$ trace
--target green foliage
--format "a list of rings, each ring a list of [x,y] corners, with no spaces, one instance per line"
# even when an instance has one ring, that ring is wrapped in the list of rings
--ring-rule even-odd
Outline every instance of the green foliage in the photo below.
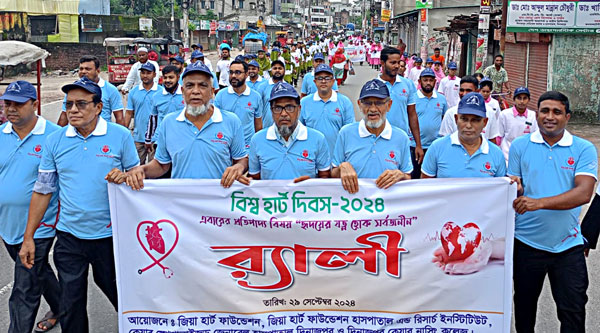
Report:
[[[162,18],[171,16],[171,1],[169,0],[110,0],[111,4],[111,14],[130,15],[137,15],[154,18]],[[181,0],[171,0],[175,2],[174,7],[174,15],[176,19],[182,18]]]

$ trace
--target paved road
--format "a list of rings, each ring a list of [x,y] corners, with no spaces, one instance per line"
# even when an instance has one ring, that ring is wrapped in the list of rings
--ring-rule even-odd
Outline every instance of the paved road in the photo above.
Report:
[[[90,319],[90,327],[92,332],[117,332],[117,316],[109,303],[90,278],[88,294],[88,311]],[[588,291],[589,301],[587,307],[587,327],[589,332],[595,331],[600,325],[600,271],[596,268],[600,266],[600,253],[593,252],[588,260],[590,283]],[[7,304],[11,289],[12,275],[12,263],[5,250],[0,250],[0,266],[5,268],[0,270],[0,310],[0,333],[8,330],[8,317]],[[547,283],[540,298],[538,311],[537,332],[559,332],[559,325],[553,300]],[[346,85],[341,87],[340,91],[354,101],[357,119],[360,119],[356,102],[362,85],[366,80],[376,77],[376,73],[366,65],[356,67],[356,76],[349,76]],[[43,115],[54,122],[58,118],[60,102],[43,105]],[[592,138],[599,129],[586,126],[575,126],[571,129],[580,135],[589,134],[598,147],[597,138]],[[48,309],[47,305],[43,302],[39,312],[41,317]],[[60,332],[59,327],[52,332]]]

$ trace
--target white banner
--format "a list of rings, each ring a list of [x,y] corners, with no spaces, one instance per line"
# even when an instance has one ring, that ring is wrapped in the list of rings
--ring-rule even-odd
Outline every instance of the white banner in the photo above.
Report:
[[[353,46],[347,46],[345,47],[345,51],[349,58],[353,63],[366,61],[366,50],[364,46],[357,46],[351,45]]]
[[[359,180],[360,191],[352,196],[342,189],[339,179],[311,180],[298,184],[287,181],[254,181],[249,188],[238,183],[228,189],[221,188],[218,180],[169,180],[147,181],[143,190],[136,193],[124,185],[109,185],[109,192],[119,295],[119,332],[157,333],[161,332],[246,333],[271,332],[299,333],[510,332],[512,283],[512,255],[514,220],[513,202],[517,189],[504,178],[490,179],[437,179],[401,182],[388,190],[377,189],[372,180]],[[446,274],[443,269],[457,273],[461,271],[468,274]]]

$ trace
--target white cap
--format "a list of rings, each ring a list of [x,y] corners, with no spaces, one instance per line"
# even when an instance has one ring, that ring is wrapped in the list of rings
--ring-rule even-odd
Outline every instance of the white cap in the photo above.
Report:
[[[145,47],[141,47],[137,49],[137,53],[142,52],[146,52],[147,54],[148,50],[146,47]]]

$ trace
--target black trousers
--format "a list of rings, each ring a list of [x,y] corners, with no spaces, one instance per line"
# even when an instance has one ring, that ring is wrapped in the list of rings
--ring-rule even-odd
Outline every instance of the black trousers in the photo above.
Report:
[[[585,258],[583,251],[583,246],[576,246],[560,253],[553,253],[533,248],[515,239],[514,248],[514,270],[513,274],[514,286],[514,302],[515,324],[517,332],[534,332],[538,300],[547,274],[549,278],[553,297],[557,307],[558,318],[561,324],[560,331],[566,333],[585,332],[585,306],[588,299],[586,292],[589,283]]]
[[[62,289],[61,298],[61,311],[60,324],[63,332],[89,332],[89,326],[87,314],[88,274],[89,266],[92,265],[94,281],[117,311],[117,297],[116,278],[113,249],[112,237],[92,240],[83,240],[65,232],[57,231],[57,239],[54,250],[54,261],[58,272],[59,280]]]
[[[421,164],[419,164],[416,158],[415,153],[415,148],[411,147],[410,148],[411,159],[413,166],[413,171],[411,174],[411,179],[420,179],[421,175]],[[424,153],[425,154],[427,150],[423,149]]]
[[[59,314],[60,289],[58,281],[48,261],[48,256],[54,240],[54,238],[44,238],[42,239],[35,239],[35,252],[34,265],[30,270],[23,266],[18,255],[22,244],[11,245],[4,243],[9,255],[15,261],[13,288],[9,300],[9,309],[10,323],[8,332],[12,333],[23,332],[30,333],[34,327],[37,314],[40,304],[42,294],[55,315]]]

